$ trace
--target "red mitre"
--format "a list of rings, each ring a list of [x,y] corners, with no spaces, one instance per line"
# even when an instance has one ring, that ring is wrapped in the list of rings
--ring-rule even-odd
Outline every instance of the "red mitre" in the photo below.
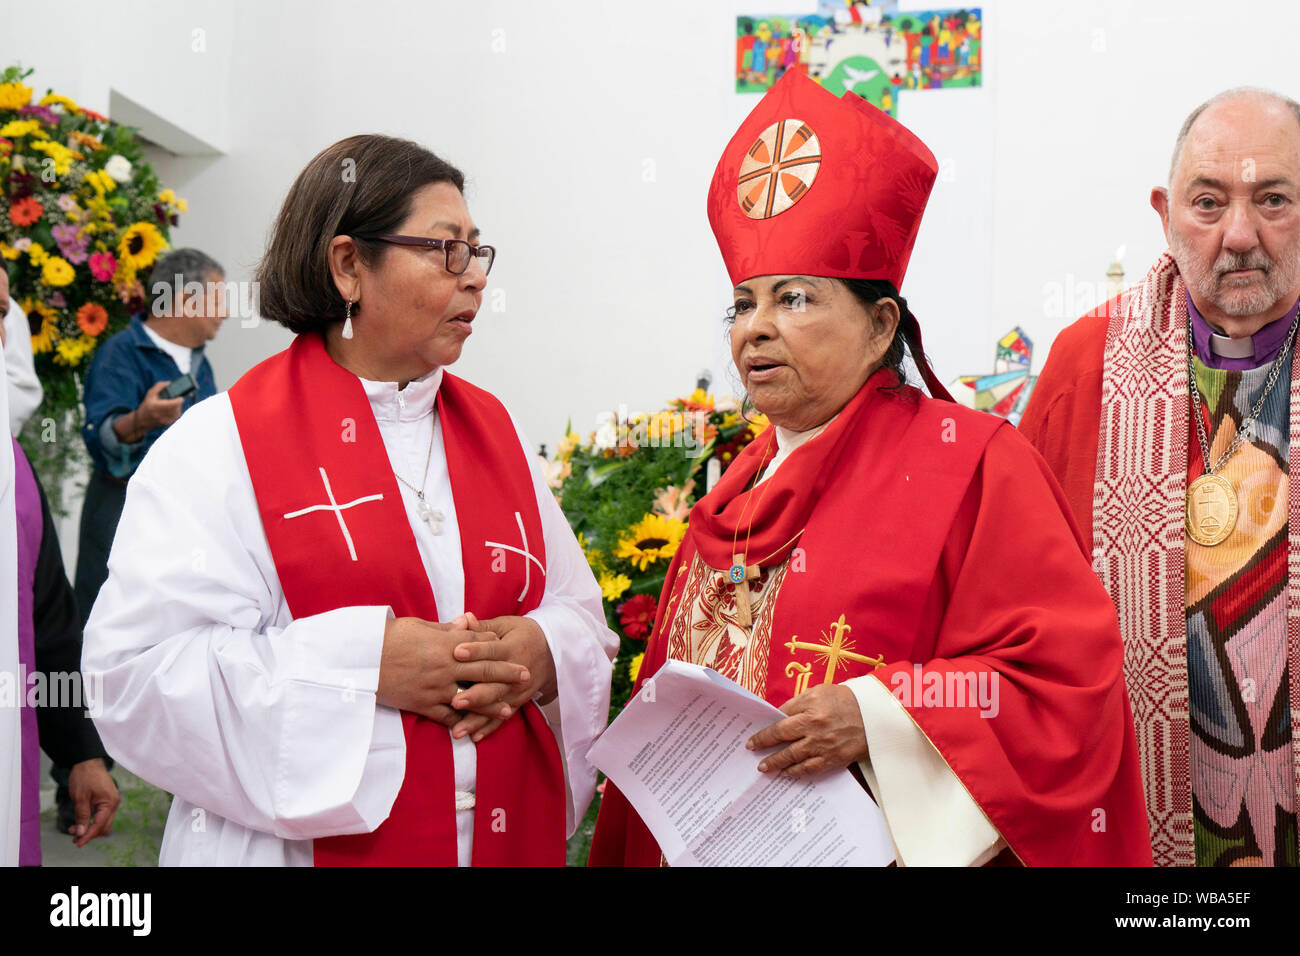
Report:
[[[915,135],[882,111],[850,92],[839,99],[802,73],[790,70],[770,89],[732,137],[716,169],[709,192],[708,216],[733,284],[761,275],[801,274],[826,277],[886,280],[899,290],[938,169],[934,155]]]
[[[771,87],[731,139],[715,171],[708,196],[708,216],[733,285],[760,275],[792,275],[885,280],[900,289],[938,167],[934,156],[921,140],[890,116],[849,91],[840,99],[798,71],[789,70]],[[919,369],[934,398],[951,398],[925,362]],[[913,330],[919,345],[919,328]]]

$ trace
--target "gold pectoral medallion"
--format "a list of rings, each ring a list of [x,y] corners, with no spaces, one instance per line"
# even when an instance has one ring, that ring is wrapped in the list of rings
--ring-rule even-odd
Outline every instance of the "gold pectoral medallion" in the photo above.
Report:
[[[1204,546],[1215,546],[1227,539],[1235,527],[1238,515],[1238,499],[1230,482],[1216,474],[1204,474],[1193,481],[1187,489],[1186,528],[1189,535],[1195,542]]]

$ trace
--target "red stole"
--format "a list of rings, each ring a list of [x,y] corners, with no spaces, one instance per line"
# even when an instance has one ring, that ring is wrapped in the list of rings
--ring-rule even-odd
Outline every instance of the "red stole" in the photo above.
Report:
[[[272,557],[291,613],[296,619],[347,606],[390,605],[396,617],[440,618],[379,429],[360,380],[330,359],[319,334],[303,334],[287,349],[251,369],[228,393]],[[543,536],[530,468],[505,408],[490,394],[445,372],[436,399],[461,537],[466,609],[483,619],[527,613],[541,603],[546,581],[539,565],[506,548],[530,552],[545,568]],[[531,703],[477,745],[477,791],[472,861],[474,865],[563,865],[565,855],[566,792],[561,759],[554,736],[540,711]],[[318,839],[314,843],[315,865],[457,865],[451,731],[436,722],[403,711],[407,773],[389,816],[374,832]],[[346,509],[284,516],[331,500]]]

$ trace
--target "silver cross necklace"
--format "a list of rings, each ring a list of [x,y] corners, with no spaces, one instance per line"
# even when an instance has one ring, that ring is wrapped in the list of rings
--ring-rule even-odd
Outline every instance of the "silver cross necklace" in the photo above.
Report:
[[[427,524],[434,535],[442,535],[442,523],[445,518],[444,513],[439,509],[433,508],[425,498],[423,487],[427,482],[427,477],[434,438],[432,431],[431,435],[424,473],[420,489],[405,479],[394,470],[394,476],[400,481],[416,493],[418,499],[417,510],[418,517]]]

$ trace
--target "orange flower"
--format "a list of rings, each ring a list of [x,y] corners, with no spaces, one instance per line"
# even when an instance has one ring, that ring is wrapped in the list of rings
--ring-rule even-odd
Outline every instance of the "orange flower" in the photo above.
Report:
[[[78,325],[87,336],[96,336],[104,330],[108,323],[108,314],[102,306],[95,303],[86,303],[77,310],[76,317]]]
[[[102,141],[92,135],[79,131],[70,131],[69,138],[77,143],[94,151],[100,150],[104,148]]]
[[[13,201],[10,212],[10,218],[14,225],[21,227],[28,226],[38,221],[43,215],[43,208],[35,198],[29,196]]]

